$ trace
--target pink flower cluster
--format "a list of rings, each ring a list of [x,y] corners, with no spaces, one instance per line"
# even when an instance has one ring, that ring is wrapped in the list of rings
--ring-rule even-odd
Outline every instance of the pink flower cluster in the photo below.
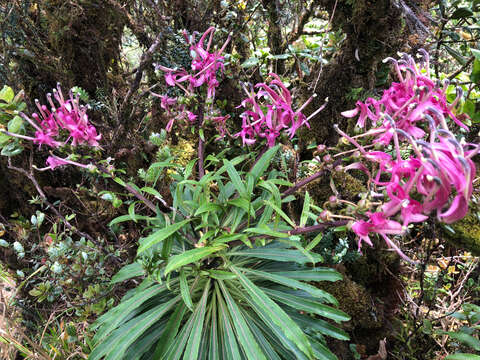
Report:
[[[438,126],[442,118],[448,117],[461,127],[468,131],[468,127],[457,118],[452,111],[462,96],[462,92],[458,91],[456,100],[451,104],[447,103],[445,91],[449,83],[446,80],[442,86],[430,78],[429,61],[429,55],[424,49],[419,50],[423,56],[422,64],[416,64],[411,56],[404,54],[401,60],[390,58],[384,59],[393,63],[400,82],[394,82],[383,94],[380,100],[369,98],[364,102],[358,101],[355,109],[343,112],[342,115],[349,118],[358,116],[357,126],[363,129],[366,125],[366,120],[369,119],[372,125],[377,127],[369,133],[376,135],[374,142],[388,145],[391,141],[393,132],[389,117],[395,121],[396,128],[404,131],[416,139],[424,137],[425,133],[420,124],[425,122],[425,114],[432,116]],[[381,126],[376,126],[379,122]]]
[[[186,69],[172,69],[158,64],[155,68],[165,72],[165,80],[168,85],[173,86],[177,86],[183,90],[186,94],[192,94],[195,88],[202,86],[203,84],[207,84],[207,98],[212,99],[215,97],[215,90],[219,83],[216,76],[218,70],[224,71],[224,57],[220,55],[224,50],[229,41],[230,36],[218,52],[209,52],[215,31],[215,27],[210,27],[201,37],[197,43],[195,43],[195,34],[188,36],[185,30],[184,35],[186,40],[190,45],[190,53],[192,57],[191,69],[195,73],[191,74]],[[204,43],[208,35],[209,37],[206,49]],[[185,87],[183,83],[187,84]]]
[[[363,127],[365,118],[370,118],[375,126],[377,119],[382,119],[381,125],[355,137],[349,136],[337,128],[338,132],[359,149],[362,158],[371,163],[376,172],[373,177],[365,164],[359,162],[348,165],[345,170],[360,169],[368,174],[373,193],[377,195],[386,194],[388,198],[375,212],[366,211],[366,219],[360,219],[353,224],[352,229],[359,238],[359,249],[363,241],[372,246],[369,234],[376,233],[382,236],[389,246],[395,250],[405,259],[409,260],[387,235],[402,235],[409,224],[426,221],[433,211],[438,220],[448,224],[457,221],[465,216],[468,210],[468,203],[473,191],[473,181],[476,171],[472,157],[480,151],[478,144],[466,143],[463,138],[459,141],[448,129],[446,115],[462,128],[466,128],[451,111],[454,105],[447,103],[444,88],[429,78],[427,68],[424,76],[411,57],[404,56],[405,61],[394,63],[402,83],[395,83],[385,91],[379,103],[372,99],[366,100],[371,104],[377,104],[376,112],[370,111],[368,106],[360,105],[345,116],[351,116],[356,110],[360,114],[359,125]],[[356,141],[360,138],[372,134],[378,135],[373,142],[388,145],[392,139],[395,158],[388,151],[368,151]],[[428,69],[428,57],[425,53],[426,65]],[[411,155],[406,160],[402,153]]]
[[[38,100],[35,100],[39,113],[32,113],[31,118],[22,112],[20,116],[28,122],[35,130],[35,135],[34,137],[8,132],[7,134],[11,136],[31,141],[40,146],[45,145],[55,148],[66,145],[71,139],[71,145],[74,146],[86,144],[90,146],[99,146],[98,142],[101,138],[101,134],[98,134],[95,127],[89,123],[86,107],[81,105],[78,93],[75,97],[71,91],[68,99],[65,98],[59,85],[53,91],[53,97],[58,104],[58,108],[53,101],[51,93],[46,96],[51,107],[49,110],[46,105],[41,105]],[[88,166],[54,156],[49,156],[46,162],[48,167],[40,170],[53,169],[64,164],[71,164],[83,167]],[[69,137],[64,141],[59,140],[65,131]]]
[[[308,119],[310,119],[323,109],[325,105],[316,111],[308,118],[301,112],[313,97],[309,98],[296,112],[292,108],[292,100],[290,92],[282,82],[277,74],[269,73],[272,78],[269,84],[263,83],[257,83],[253,89],[247,89],[244,85],[244,89],[248,97],[242,101],[240,107],[247,109],[242,114],[242,130],[233,136],[241,138],[244,145],[253,145],[256,141],[257,137],[266,139],[269,147],[273,147],[276,140],[284,129],[291,139],[300,127],[305,126],[309,127]]]
[[[40,146],[45,145],[55,148],[67,144],[70,139],[72,146],[87,144],[90,146],[98,146],[101,135],[97,133],[96,128],[89,123],[86,106],[80,106],[78,94],[75,98],[71,92],[69,98],[65,99],[59,84],[53,92],[53,96],[60,107],[55,106],[51,94],[47,94],[47,98],[51,107],[50,111],[46,105],[40,105],[37,99],[35,102],[40,114],[32,113],[33,120],[24,113],[19,113],[27,122],[35,128],[35,137],[31,138],[25,137],[24,138],[31,140]],[[67,140],[62,143],[58,138],[61,135],[59,130],[66,130],[68,134]]]
[[[165,72],[165,81],[170,86],[176,86],[183,90],[187,96],[192,95],[195,89],[205,84],[207,85],[207,99],[212,103],[215,96],[215,91],[219,84],[216,76],[218,71],[224,71],[224,58],[221,54],[230,40],[230,35],[220,50],[216,52],[209,52],[215,31],[215,27],[210,27],[201,37],[197,43],[195,43],[195,33],[191,37],[184,31],[184,36],[188,44],[191,44],[190,51],[192,58],[191,70],[195,73],[191,74],[184,69],[171,69],[161,65],[156,65],[156,68]],[[170,119],[165,129],[170,132],[176,120],[183,120],[189,124],[196,124],[198,115],[186,110],[185,104],[179,104],[177,98],[172,98],[165,95],[161,95],[151,92],[152,95],[161,98],[161,106],[166,112]],[[204,119],[212,122],[215,126],[219,134],[219,140],[227,134],[226,121],[230,116],[221,116],[210,111],[204,113]],[[204,44],[207,38],[209,35],[206,49]]]

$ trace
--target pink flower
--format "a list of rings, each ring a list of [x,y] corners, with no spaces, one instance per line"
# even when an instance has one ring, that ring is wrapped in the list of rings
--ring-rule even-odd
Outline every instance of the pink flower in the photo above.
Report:
[[[243,144],[249,145],[255,143],[255,138],[265,138],[269,147],[274,146],[277,139],[283,131],[291,138],[293,138],[297,130],[304,125],[309,127],[308,118],[300,111],[311,101],[311,97],[299,110],[294,111],[290,92],[282,82],[277,74],[272,73],[268,74],[273,78],[269,84],[265,83],[256,84],[254,88],[258,91],[244,89],[248,96],[247,98],[243,100],[240,106],[246,109],[242,115],[242,130],[232,136],[237,137],[242,137]]]
[[[404,233],[404,229],[401,224],[395,221],[387,219],[383,213],[376,212],[378,213],[366,213],[369,217],[368,221],[360,220],[356,222],[352,225],[352,230],[356,233],[359,238],[358,248],[361,249],[361,242],[364,241],[371,246],[373,245],[369,237],[369,233],[376,233],[382,236],[382,237],[390,248],[397,252],[404,260],[414,263],[411,259],[404,254],[401,250],[387,235],[401,235]]]
[[[69,164],[68,163],[68,162],[63,159],[59,158],[55,156],[49,156],[46,161],[46,163],[51,170],[54,170],[56,167]]]
[[[35,101],[40,114],[34,113],[32,115],[33,120],[23,113],[19,113],[36,131],[33,140],[34,144],[45,145],[55,148],[63,145],[57,138],[62,135],[59,130],[64,130],[68,135],[66,142],[71,138],[73,146],[84,144],[91,146],[99,146],[98,141],[102,138],[97,132],[95,127],[89,123],[86,107],[80,105],[80,100],[78,95],[74,98],[72,93],[69,94],[70,98],[66,101],[59,85],[54,91],[54,98],[60,107],[55,107],[51,94],[47,94],[48,103],[52,106],[50,112],[45,105],[40,105],[39,101]]]
[[[230,40],[229,36],[219,51],[210,53],[210,49],[215,28],[211,26],[201,37],[198,42],[195,42],[195,35],[189,36],[184,32],[185,39],[190,45],[190,52],[192,56],[191,69],[194,73],[190,73],[184,69],[177,70],[169,68],[162,65],[156,65],[156,68],[165,72],[165,81],[170,86],[176,86],[180,88],[187,94],[192,94],[195,89],[207,83],[207,98],[212,99],[215,97],[215,90],[219,85],[217,78],[217,72],[223,71],[224,67],[223,63],[224,58],[221,54]],[[204,43],[208,36],[208,42],[206,47]],[[188,82],[185,86],[180,83]]]
[[[401,129],[416,139],[422,138],[425,134],[421,127],[425,122],[425,115],[431,115],[436,125],[445,126],[445,117],[449,117],[459,126],[467,130],[467,126],[460,121],[452,112],[452,108],[458,101],[458,96],[453,104],[448,104],[445,92],[445,87],[438,86],[429,76],[428,66],[429,62],[428,54],[422,49],[424,65],[417,65],[411,56],[404,55],[401,63],[391,58],[387,59],[393,63],[400,81],[392,83],[389,89],[385,90],[380,101],[369,97],[365,102],[357,101],[355,109],[343,112],[342,115],[349,118],[359,115],[357,126],[364,128],[368,117],[374,126],[378,120],[383,122],[377,129],[383,129],[384,133],[378,135],[375,141],[385,145],[389,144],[392,138],[391,131],[391,125],[386,115],[394,119],[396,128]]]

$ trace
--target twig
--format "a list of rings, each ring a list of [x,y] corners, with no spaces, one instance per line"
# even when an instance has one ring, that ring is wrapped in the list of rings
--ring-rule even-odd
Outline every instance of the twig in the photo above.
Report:
[[[157,212],[157,208],[150,200],[145,197],[130,185],[129,184],[125,182],[123,186],[131,193],[141,201],[150,209],[155,213]],[[100,172],[101,172],[109,176],[114,180],[117,177],[111,173],[102,166],[97,164],[96,166]]]
[[[459,69],[450,75],[448,77],[449,80],[451,80],[453,79],[462,72],[466,70],[475,59],[475,56],[471,56],[465,64]]]
[[[43,201],[56,215],[58,217],[62,220],[67,228],[82,237],[87,239],[97,246],[102,248],[101,244],[98,241],[88,234],[80,231],[70,224],[68,220],[48,201],[48,199],[32,173],[27,172],[25,169],[16,167],[11,164],[11,159],[9,156],[8,161],[8,168],[16,171],[22,174],[28,178],[32,182]]]
[[[331,227],[336,227],[346,225],[348,222],[348,220],[339,220],[335,221],[327,222],[311,226],[304,227],[300,227],[293,230],[285,231],[279,231],[281,232],[285,232],[289,234],[290,235],[297,235],[309,233],[318,232]]]
[[[164,36],[163,32],[158,34],[154,41],[147,51],[141,56],[140,64],[136,70],[135,78],[121,106],[121,110],[123,110],[134,93],[139,88],[140,84],[143,74],[144,69],[151,64],[154,52],[156,51],[162,40]],[[127,119],[121,119],[123,122]]]

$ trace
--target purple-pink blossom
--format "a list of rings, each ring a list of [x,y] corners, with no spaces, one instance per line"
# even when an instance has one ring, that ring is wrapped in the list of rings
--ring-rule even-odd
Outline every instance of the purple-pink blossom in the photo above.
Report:
[[[446,99],[446,85],[430,79],[428,54],[423,51],[423,64],[417,65],[410,56],[404,55],[402,61],[391,59],[401,82],[392,84],[384,93],[380,101],[370,98],[363,102],[358,102],[355,109],[341,113],[347,117],[359,116],[357,126],[370,129],[352,138],[336,127],[337,131],[359,150],[361,161],[346,166],[345,170],[358,169],[367,174],[372,192],[376,194],[386,194],[383,204],[377,208],[381,213],[367,213],[367,219],[361,215],[351,227],[359,238],[359,248],[363,240],[371,246],[369,234],[376,233],[382,236],[390,248],[395,249],[403,258],[408,259],[387,235],[388,231],[399,230],[394,234],[401,235],[400,227],[404,230],[411,224],[425,221],[433,214],[440,222],[451,223],[459,220],[465,216],[468,210],[468,203],[472,194],[476,169],[472,157],[478,153],[480,148],[478,144],[466,143],[464,139],[458,140],[448,128],[448,120],[465,129],[467,128],[452,111],[462,93],[457,91],[457,99],[450,105]],[[374,135],[373,144],[377,143],[386,146],[393,142],[393,151],[385,150],[367,151],[359,142],[369,135]]]
[[[96,128],[88,121],[87,107],[80,105],[80,100],[78,95],[74,96],[71,91],[68,98],[66,100],[59,85],[54,89],[53,96],[58,105],[55,104],[51,94],[47,94],[50,110],[46,105],[42,105],[36,100],[35,102],[38,109],[39,113],[32,113],[31,118],[23,113],[19,113],[35,130],[35,136],[31,139],[35,144],[42,145],[46,145],[55,148],[66,144],[71,140],[72,146],[86,144],[90,146],[99,146],[98,142],[101,138],[101,135],[97,133]],[[63,133],[68,137],[65,141],[63,137]]]
[[[241,115],[242,123],[241,131],[235,134],[234,137],[240,137],[244,145],[253,145],[258,137],[266,139],[268,147],[274,146],[277,138],[284,132],[292,139],[296,132],[300,127],[305,126],[309,127],[308,119],[302,112],[303,108],[312,100],[312,97],[296,111],[293,110],[293,102],[290,92],[280,79],[278,75],[274,73],[270,73],[272,80],[268,83],[257,83],[254,88],[248,89],[244,85],[244,90],[247,94],[247,98],[243,100],[240,106],[246,109]],[[324,105],[312,115],[310,118],[323,109]]]
[[[164,72],[167,85],[172,86],[176,86],[183,90],[188,95],[193,94],[196,88],[206,84],[207,88],[207,98],[212,100],[215,96],[215,90],[219,85],[217,78],[217,72],[222,72],[224,69],[224,57],[221,55],[229,41],[229,36],[221,48],[217,51],[210,52],[212,42],[215,29],[214,27],[209,27],[196,43],[194,34],[190,36],[185,31],[184,36],[187,43],[190,44],[190,53],[192,57],[191,67],[191,71],[184,69],[176,69],[157,64],[155,68]]]
[[[358,115],[357,126],[363,129],[368,124],[367,119],[371,125],[377,129],[375,141],[388,146],[392,139],[392,124],[390,119],[394,120],[396,128],[404,131],[416,139],[424,137],[425,133],[424,125],[428,125],[424,115],[431,116],[436,125],[444,127],[446,123],[444,118],[449,118],[459,126],[468,131],[468,126],[461,122],[459,117],[454,114],[453,110],[461,95],[459,91],[457,98],[453,103],[449,104],[446,97],[446,88],[449,83],[440,84],[430,78],[429,63],[429,54],[421,49],[423,59],[422,63],[417,64],[411,56],[404,54],[400,62],[392,58],[385,59],[393,63],[400,82],[393,82],[389,88],[384,91],[380,101],[369,97],[365,102],[357,101],[355,109],[342,112],[343,117],[353,118]]]

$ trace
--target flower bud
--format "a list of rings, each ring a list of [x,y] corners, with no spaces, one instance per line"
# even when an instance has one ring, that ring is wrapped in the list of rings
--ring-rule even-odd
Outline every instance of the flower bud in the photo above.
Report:
[[[318,218],[323,221],[330,221],[331,219],[331,212],[327,210],[323,210],[320,214]]]
[[[337,197],[335,195],[331,195],[328,200],[328,204],[332,207],[336,207],[337,206],[339,202]]]
[[[321,153],[325,151],[326,149],[326,145],[322,144],[321,144],[317,146],[317,152]]]

